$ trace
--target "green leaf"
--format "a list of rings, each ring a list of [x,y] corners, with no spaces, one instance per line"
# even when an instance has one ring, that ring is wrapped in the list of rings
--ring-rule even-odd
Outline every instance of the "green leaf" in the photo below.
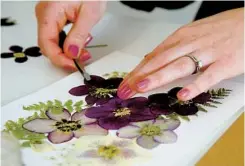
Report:
[[[73,106],[72,108],[73,101],[71,100],[67,100],[64,105],[64,106],[69,112],[73,112]]]
[[[187,121],[191,121],[190,120],[188,116],[183,116],[179,115],[180,118]]]
[[[76,112],[80,112],[82,109],[82,107],[84,102],[81,100],[82,101],[78,101],[74,104],[75,110]]]
[[[30,141],[24,141],[21,145],[21,147],[27,148],[28,146],[28,148],[32,146],[31,145]]]
[[[204,103],[206,104],[201,104],[208,107],[216,108],[218,107],[209,103]]]
[[[197,106],[199,111],[206,112],[208,112],[206,109],[200,106]]]
[[[221,102],[213,100],[208,101],[215,104],[223,104]]]

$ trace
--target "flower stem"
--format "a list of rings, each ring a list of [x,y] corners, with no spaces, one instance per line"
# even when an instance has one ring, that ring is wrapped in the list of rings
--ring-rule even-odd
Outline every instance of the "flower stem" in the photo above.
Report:
[[[109,46],[106,44],[101,44],[99,45],[95,45],[87,46],[84,48],[94,48],[105,47]]]

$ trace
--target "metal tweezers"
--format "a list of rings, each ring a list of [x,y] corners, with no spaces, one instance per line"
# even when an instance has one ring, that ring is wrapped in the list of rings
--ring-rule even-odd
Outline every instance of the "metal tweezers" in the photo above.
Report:
[[[82,67],[79,63],[79,61],[78,63],[76,59],[73,59],[74,62],[76,67],[77,67],[78,71],[79,71],[86,81],[90,81],[91,79],[90,75],[87,73],[83,65]]]

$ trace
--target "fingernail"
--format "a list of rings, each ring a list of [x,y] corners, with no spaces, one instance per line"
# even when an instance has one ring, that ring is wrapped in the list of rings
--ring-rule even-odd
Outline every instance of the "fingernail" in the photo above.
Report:
[[[86,50],[82,50],[81,53],[80,61],[84,62],[85,61],[89,60],[91,58],[91,54]]]
[[[189,96],[190,92],[188,89],[183,89],[179,91],[178,94],[181,98],[185,98]]]
[[[78,47],[75,45],[70,45],[68,49],[68,50],[73,57],[76,58],[78,57],[79,47]]]
[[[122,99],[126,99],[132,92],[132,90],[128,87],[130,86],[126,85],[124,86],[118,90],[117,94],[119,98],[120,97]]]
[[[137,87],[140,89],[145,89],[147,86],[149,82],[149,80],[147,79],[143,79],[145,80],[141,80],[141,81],[137,83]]]
[[[87,46],[93,38],[90,34],[89,35],[86,41],[85,46]]]

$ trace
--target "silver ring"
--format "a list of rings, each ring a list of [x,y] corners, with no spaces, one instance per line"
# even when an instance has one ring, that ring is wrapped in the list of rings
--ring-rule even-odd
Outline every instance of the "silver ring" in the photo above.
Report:
[[[195,74],[200,71],[200,70],[203,66],[202,62],[198,60],[198,59],[193,56],[189,55],[185,55],[185,56],[190,58],[195,64],[195,68],[196,67],[194,72],[191,74]]]

